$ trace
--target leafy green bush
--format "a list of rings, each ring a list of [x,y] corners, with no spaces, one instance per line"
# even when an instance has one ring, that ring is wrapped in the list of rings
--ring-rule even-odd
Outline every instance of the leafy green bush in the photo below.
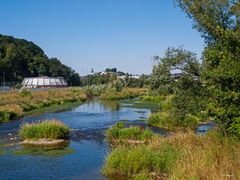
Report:
[[[167,143],[163,143],[160,149],[154,149],[144,145],[131,147],[119,147],[113,150],[107,158],[104,166],[102,170],[103,174],[108,176],[120,174],[126,175],[130,177],[140,174],[149,174],[155,171],[157,174],[168,173],[170,172],[174,164],[180,155],[180,151],[171,145]]]
[[[10,120],[15,119],[22,117],[23,113],[21,107],[17,105],[11,104],[10,105],[0,106],[0,122],[6,122]]]
[[[24,97],[31,96],[32,95],[30,91],[26,89],[22,89],[19,94],[20,96]]]
[[[182,123],[182,126],[188,128],[186,127],[191,127],[192,128],[196,127],[200,120],[197,116],[194,116],[190,114],[187,114]]]
[[[174,127],[174,121],[173,121],[168,113],[161,112],[159,113],[155,113],[151,114],[147,121],[150,126],[153,126],[161,128],[169,129],[173,129]]]
[[[125,88],[121,91],[116,91],[116,89],[112,88],[114,89],[108,89],[101,95],[101,99],[108,100],[114,100],[127,99],[131,99],[136,98],[140,96],[144,93],[145,89],[137,88]]]
[[[20,127],[20,134],[21,138],[26,139],[36,140],[41,139],[68,139],[69,137],[70,129],[64,124],[60,121],[56,120],[46,120],[39,123],[27,123]]]
[[[121,121],[114,126],[106,131],[106,135],[108,140],[110,141],[115,140],[148,140],[152,138],[153,137],[153,133],[151,130],[142,128],[138,126],[124,127],[124,125]]]
[[[229,134],[230,134],[238,138],[240,138],[240,117],[236,117],[238,118],[234,118],[233,122],[229,127],[227,130]]]

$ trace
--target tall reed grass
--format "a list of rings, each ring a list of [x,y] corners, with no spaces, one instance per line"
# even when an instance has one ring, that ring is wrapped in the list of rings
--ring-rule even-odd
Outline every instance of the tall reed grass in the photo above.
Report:
[[[103,174],[107,176],[118,175],[125,175],[130,178],[135,177],[138,179],[142,177],[149,179],[172,179],[176,180],[181,179],[217,179],[221,180],[230,179],[240,179],[240,145],[239,140],[224,136],[217,130],[214,130],[205,135],[197,135],[193,132],[178,132],[171,136],[165,138],[161,137],[153,138],[149,144],[134,146],[119,146],[112,151],[106,159],[105,164],[102,170]]]
[[[87,97],[87,95],[80,89],[74,89],[69,88],[65,89],[60,89],[52,90],[37,92],[31,92],[27,90],[25,90],[19,93],[17,92],[1,93],[0,96],[0,122],[16,119],[24,115],[25,112],[28,112],[33,110],[51,106],[52,105],[62,105],[66,103],[78,102],[82,102],[86,101]]]
[[[62,139],[68,139],[69,137],[70,130],[65,124],[58,120],[43,120],[45,121],[34,123],[27,123],[21,126],[20,131],[20,135],[22,139],[27,140],[32,140],[47,139],[51,140]]]
[[[123,90],[119,91],[117,91],[113,89],[107,89],[101,96],[102,99],[107,100],[115,100],[126,99],[130,99],[138,97],[144,94],[146,90],[147,89],[139,88],[124,88]]]
[[[129,141],[129,140],[132,141],[136,140],[143,141],[147,141],[151,139],[154,135],[152,131],[148,129],[145,129],[139,126],[136,126],[124,127],[124,123],[120,122],[119,121],[116,125],[111,128],[109,128],[106,132],[106,137],[109,142],[122,141],[126,140]]]

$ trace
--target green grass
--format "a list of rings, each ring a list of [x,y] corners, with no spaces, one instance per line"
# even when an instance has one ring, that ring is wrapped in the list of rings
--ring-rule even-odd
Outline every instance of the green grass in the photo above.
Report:
[[[70,129],[64,124],[60,121],[56,120],[46,120],[39,123],[27,123],[20,127],[20,135],[22,139],[34,140],[43,139],[68,139],[69,137]]]
[[[159,113],[155,113],[151,114],[147,120],[148,125],[151,126],[158,127],[163,129],[172,130],[174,129],[174,122],[170,117],[168,113],[161,112]]]
[[[163,143],[161,148],[156,150],[152,148],[145,145],[136,146],[128,147],[119,147],[113,150],[107,158],[104,166],[102,169],[102,173],[107,176],[120,175],[126,175],[131,178],[137,174],[139,179],[141,176],[147,177],[151,173],[155,173],[160,174],[169,173],[171,170],[174,164],[177,160],[180,154],[180,151],[171,145],[166,143]]]
[[[66,88],[62,89],[58,89],[35,92],[31,92],[27,90],[23,90],[22,92],[11,92],[0,94],[0,122],[6,122],[11,120],[18,119],[25,115],[29,115],[29,114],[45,112],[63,110],[70,106],[71,103],[75,104],[79,103],[84,102],[89,98],[83,90],[79,88]]]
[[[140,88],[124,88],[123,90],[119,91],[113,90],[115,89],[110,89],[106,90],[102,95],[101,93],[101,99],[108,100],[116,100],[127,99],[131,99],[139,97],[141,94],[145,92],[145,90]]]
[[[239,161],[240,155],[240,145],[239,140],[231,137],[224,136],[222,132],[215,130],[207,133],[207,134],[200,136],[191,131],[185,132],[176,132],[172,135],[164,138],[160,137],[153,138],[148,144],[143,144],[135,146],[117,146],[108,156],[102,169],[103,174],[110,177],[116,175],[128,176],[126,178],[143,179],[219,179],[239,179],[240,175]]]
[[[108,141],[121,140],[137,140],[146,141],[151,139],[154,135],[152,131],[151,130],[142,128],[139,126],[124,127],[124,123],[122,122],[118,122],[116,125],[111,128],[109,128],[106,132],[106,136],[108,140]]]

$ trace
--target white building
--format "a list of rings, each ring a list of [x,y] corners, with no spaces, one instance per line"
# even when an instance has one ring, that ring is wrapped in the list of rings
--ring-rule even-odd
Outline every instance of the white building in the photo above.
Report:
[[[34,77],[24,78],[23,83],[22,81],[22,86],[26,88],[39,88],[56,87],[67,87],[68,85],[64,78],[62,77],[49,77],[43,76],[45,77]]]

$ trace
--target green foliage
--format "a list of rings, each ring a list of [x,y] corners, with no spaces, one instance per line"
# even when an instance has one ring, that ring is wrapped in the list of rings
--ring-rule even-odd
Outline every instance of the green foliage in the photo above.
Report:
[[[26,89],[22,89],[19,94],[20,96],[25,97],[29,96],[30,98],[32,96],[31,91]]]
[[[106,85],[93,85],[89,86],[86,86],[82,88],[82,91],[86,93],[88,97],[99,96],[106,91],[107,87]]]
[[[202,68],[195,54],[180,47],[181,48],[168,48],[165,53],[165,56],[161,58],[156,56],[155,59],[159,64],[153,68],[153,73],[152,78],[157,77],[158,86],[152,88],[152,91],[163,97],[160,103],[160,114],[159,114],[149,118],[149,123],[152,125],[161,127],[170,128],[174,126],[183,127],[189,126],[190,127],[194,127],[198,121],[195,120],[201,118],[201,112],[206,110],[207,106],[208,99],[206,91],[200,76]],[[175,71],[179,73],[175,76],[170,73]],[[159,74],[154,74],[154,72],[159,72]],[[154,80],[157,80],[153,78],[153,82],[156,84]],[[194,122],[190,122],[190,120],[194,120]],[[195,118],[188,118],[190,117],[197,117]]]
[[[205,87],[208,91],[210,101],[208,111],[210,116],[226,131],[239,137],[238,129],[240,127],[238,119],[240,116],[239,106],[240,98],[240,55],[240,20],[239,9],[240,3],[239,1],[221,0],[202,0],[193,2],[189,0],[177,0],[178,4],[188,15],[194,22],[194,27],[201,32],[207,43],[203,56],[203,78],[205,83]]]
[[[108,85],[108,90],[112,91],[121,92],[123,90],[124,86],[124,82],[122,82],[122,81],[118,79],[118,80],[113,81],[113,82]]]
[[[111,85],[110,88],[109,88],[101,95],[101,99],[108,100],[114,100],[127,99],[131,99],[136,98],[140,96],[144,93],[145,90],[140,88],[125,88],[121,91],[120,92],[116,91],[116,89],[115,88],[111,88]]]
[[[202,35],[207,43],[213,43],[217,40],[221,38],[219,35],[217,28],[218,29],[222,31],[229,30],[239,30],[239,7],[240,3],[239,1],[223,0],[200,0],[196,1],[188,0],[176,0],[176,3],[177,1],[179,7],[187,14],[189,18],[193,20],[193,27],[198,31],[202,33]]]
[[[121,86],[133,88],[142,88],[147,86],[149,82],[149,77],[150,76],[142,74],[139,78],[135,78],[131,77],[128,73],[119,72],[119,70],[117,73],[113,72],[107,72],[103,74],[99,73],[97,73],[85,76],[81,78],[81,85],[85,86],[100,85],[105,85],[109,84],[120,83]],[[118,77],[121,76],[121,78]]]
[[[46,120],[39,123],[33,123],[29,124],[29,123],[23,125],[20,129],[20,134],[21,138],[26,139],[31,139],[35,140],[42,139],[68,139],[69,137],[70,129],[64,124],[60,121],[54,120]]]
[[[160,94],[170,94],[168,93],[172,92],[171,83],[173,82],[173,78],[171,77],[170,68],[166,66],[163,64],[159,63],[159,64],[154,66],[153,69],[153,71],[149,81],[150,81],[150,86],[151,90],[158,90]]]
[[[11,92],[2,94],[0,98],[1,98],[0,105],[0,122],[5,122],[11,120],[17,119],[27,114],[29,115],[33,113],[33,114],[37,114],[45,112],[54,112],[60,110],[68,109],[71,107],[78,105],[83,102],[87,100],[86,92],[85,94],[82,89],[76,88],[75,87],[73,91],[70,87],[70,89],[66,89],[46,91],[35,92],[24,89],[20,93],[16,92]]]
[[[113,175],[122,174],[131,177],[135,175],[141,176],[144,174],[149,176],[153,171],[159,174],[169,173],[179,156],[179,150],[175,148],[171,145],[163,142],[161,149],[153,149],[146,146],[124,147],[119,147],[113,150],[107,158],[104,166],[102,170],[103,174],[108,176]]]
[[[171,130],[175,128],[176,122],[174,122],[173,118],[167,113],[162,112],[160,113],[154,113],[150,115],[147,121],[150,126],[153,126],[165,129],[167,129]]]
[[[22,39],[12,38],[14,37],[8,36],[0,35],[0,82],[4,81],[3,80],[3,72],[5,72],[6,77],[5,81],[22,81],[24,77],[41,76],[49,76],[54,77],[61,76],[65,78],[69,85],[80,85],[80,79],[79,74],[67,66],[62,64],[58,59],[54,58],[49,59],[44,53],[43,50],[33,43]]]
[[[148,140],[152,138],[153,137],[153,133],[151,130],[142,128],[138,126],[124,127],[124,125],[122,122],[118,122],[116,125],[111,128],[109,128],[106,132],[106,136],[109,141],[118,140]]]

